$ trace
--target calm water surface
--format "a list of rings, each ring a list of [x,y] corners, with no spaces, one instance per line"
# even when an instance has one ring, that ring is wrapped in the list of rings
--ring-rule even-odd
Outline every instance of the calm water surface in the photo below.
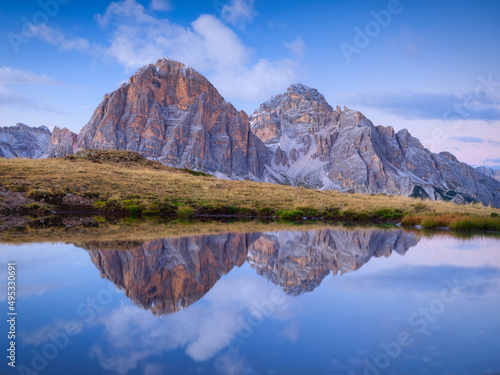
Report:
[[[160,240],[143,243],[112,243],[0,245],[1,309],[4,315],[1,326],[2,344],[1,374],[138,374],[142,375],[181,374],[500,374],[500,240],[492,238],[457,239],[443,234],[428,238],[403,231],[323,229],[319,230],[202,236]],[[16,369],[7,366],[7,264],[16,261],[17,274]]]

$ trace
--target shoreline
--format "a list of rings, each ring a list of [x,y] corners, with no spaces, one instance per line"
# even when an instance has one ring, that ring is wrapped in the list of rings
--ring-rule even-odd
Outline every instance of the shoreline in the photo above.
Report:
[[[200,218],[271,220],[292,223],[307,221],[322,221],[330,223],[365,224],[402,224],[409,227],[419,225],[426,229],[448,227],[455,231],[500,230],[500,209],[485,206],[480,204],[457,205],[452,203],[381,194],[354,194],[315,190],[261,182],[222,180],[206,174],[185,169],[175,169],[146,159],[138,154],[126,151],[103,151],[87,154],[55,159],[0,159],[0,214],[37,217],[52,215],[92,216],[115,219],[130,218],[176,218],[182,222]]]

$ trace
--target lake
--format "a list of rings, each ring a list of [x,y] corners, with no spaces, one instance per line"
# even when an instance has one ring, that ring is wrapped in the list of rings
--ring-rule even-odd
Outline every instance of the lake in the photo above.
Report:
[[[464,240],[444,233],[429,236],[397,229],[339,228],[308,229],[291,227],[286,231],[205,235],[147,241],[88,241],[77,243],[0,244],[0,259],[3,354],[0,367],[1,374],[122,374],[428,374],[500,374],[500,239],[479,235]],[[9,350],[8,330],[7,268],[9,262],[15,262],[17,295],[16,304],[16,368],[9,367],[5,353]]]

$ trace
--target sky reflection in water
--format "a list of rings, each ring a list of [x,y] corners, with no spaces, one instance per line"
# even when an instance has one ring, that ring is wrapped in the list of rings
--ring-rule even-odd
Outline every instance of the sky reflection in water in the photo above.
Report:
[[[494,374],[500,372],[500,241],[490,238],[476,238],[465,241],[442,235],[427,239],[402,231],[326,229],[317,231],[303,231],[256,234],[231,234],[151,241],[127,250],[115,251],[112,244],[89,244],[82,246],[66,244],[0,245],[0,256],[2,285],[6,285],[6,262],[16,260],[18,271],[17,365],[41,374],[306,374]],[[3,359],[0,368],[2,374],[16,374]],[[1,288],[0,301],[7,308],[6,291]],[[2,331],[7,333],[7,324],[3,322]]]

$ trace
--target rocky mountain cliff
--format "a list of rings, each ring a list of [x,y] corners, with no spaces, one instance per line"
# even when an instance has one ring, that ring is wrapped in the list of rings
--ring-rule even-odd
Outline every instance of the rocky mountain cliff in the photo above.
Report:
[[[10,127],[0,127],[0,157],[9,158],[39,158],[43,156],[49,146],[51,138],[51,132],[46,126],[34,127],[30,127],[19,122],[16,126]]]
[[[482,173],[499,181],[500,181],[500,170],[493,170],[492,168],[481,166],[482,167],[478,167],[474,168],[479,172]]]
[[[478,201],[500,207],[500,183],[475,170],[466,164],[460,162],[449,152],[435,154],[424,148],[421,143],[405,129],[396,133],[392,127],[376,126],[359,112],[340,107],[332,108],[317,90],[299,84],[291,86],[285,93],[273,97],[259,107],[250,118],[252,129],[264,142],[273,155],[271,163],[272,168],[287,176],[293,185],[319,189],[361,193],[411,196],[464,203]]]
[[[142,68],[115,92],[106,95],[89,122],[82,130],[78,137],[78,147],[82,149],[88,148],[129,150],[139,152],[145,156],[174,167],[196,169],[215,174],[240,179],[244,178],[257,180],[263,177],[266,165],[271,156],[264,144],[251,132],[248,116],[242,111],[238,111],[222,97],[209,81],[193,69],[181,63],[164,58],[153,64]]]
[[[77,134],[74,133],[66,128],[60,128],[56,126],[53,130],[51,137],[50,144],[48,148],[46,153],[49,158],[53,158],[62,157],[76,153],[77,149]]]
[[[96,244],[77,245],[88,250],[91,259],[103,277],[111,281],[121,289],[125,290],[126,295],[137,305],[158,315],[168,314],[186,308],[204,296],[222,276],[227,274],[235,267],[240,267],[247,261],[256,272],[270,281],[282,287],[286,293],[295,295],[314,290],[331,271],[335,274],[356,270],[369,261],[371,257],[388,256],[394,251],[402,255],[419,241],[415,234],[402,231],[389,231],[368,229],[355,231],[326,229],[317,231],[302,231],[271,233],[208,235],[151,241],[129,249],[111,250],[110,245]]]

